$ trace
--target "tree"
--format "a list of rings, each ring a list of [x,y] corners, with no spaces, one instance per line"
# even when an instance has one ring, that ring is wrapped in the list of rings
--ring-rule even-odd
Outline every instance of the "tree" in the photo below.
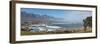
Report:
[[[91,16],[89,17],[88,17],[85,19],[83,21],[84,24],[83,24],[85,32],[87,30],[87,26],[92,27],[92,16]]]

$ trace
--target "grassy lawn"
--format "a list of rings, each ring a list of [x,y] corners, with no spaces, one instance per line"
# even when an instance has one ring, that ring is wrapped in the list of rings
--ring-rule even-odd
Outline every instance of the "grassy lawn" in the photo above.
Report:
[[[25,31],[21,31],[21,35],[38,35],[49,34],[57,34],[66,33],[64,32],[31,32]]]
[[[37,35],[50,34],[61,34],[68,33],[66,34],[71,33],[85,33],[92,32],[92,30],[90,29],[85,30],[87,31],[81,30],[73,30],[67,31],[69,30],[62,32],[63,31],[51,32],[33,32],[25,31],[21,31],[21,35]]]
[[[43,34],[47,34],[44,32],[31,32],[25,31],[21,31],[21,35],[34,35]]]

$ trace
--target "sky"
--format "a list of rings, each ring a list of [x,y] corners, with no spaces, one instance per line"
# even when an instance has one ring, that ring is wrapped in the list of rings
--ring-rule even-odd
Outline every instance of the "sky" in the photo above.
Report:
[[[60,21],[62,21],[72,23],[82,23],[84,21],[82,20],[89,16],[92,16],[92,11],[80,10],[69,10],[55,9],[47,9],[33,8],[21,8],[21,11],[26,11],[24,12],[36,14],[45,15],[52,16],[57,18],[61,18],[64,19]]]

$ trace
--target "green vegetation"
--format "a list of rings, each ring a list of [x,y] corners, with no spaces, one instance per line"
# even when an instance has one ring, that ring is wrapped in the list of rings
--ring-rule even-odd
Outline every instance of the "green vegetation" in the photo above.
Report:
[[[49,34],[56,34],[67,33],[65,32],[33,32],[25,31],[21,31],[21,35],[38,35]],[[71,33],[71,32],[70,31],[70,33]]]
[[[71,33],[84,33],[88,32],[86,33],[91,32],[92,32],[91,28],[87,28],[87,30],[85,31],[83,29],[71,30],[60,31],[52,32],[33,32],[25,31],[21,31],[21,35],[37,35],[50,34],[63,34],[68,33],[66,34]]]
[[[92,27],[92,16],[88,17],[82,21],[85,23],[83,24],[84,28],[84,31],[88,30],[87,29],[87,27]]]

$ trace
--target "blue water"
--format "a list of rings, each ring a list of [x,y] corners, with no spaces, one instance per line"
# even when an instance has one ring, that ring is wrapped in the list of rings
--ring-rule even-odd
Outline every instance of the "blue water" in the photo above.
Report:
[[[48,24],[51,26],[58,26],[64,28],[79,28],[83,26],[82,24]]]

